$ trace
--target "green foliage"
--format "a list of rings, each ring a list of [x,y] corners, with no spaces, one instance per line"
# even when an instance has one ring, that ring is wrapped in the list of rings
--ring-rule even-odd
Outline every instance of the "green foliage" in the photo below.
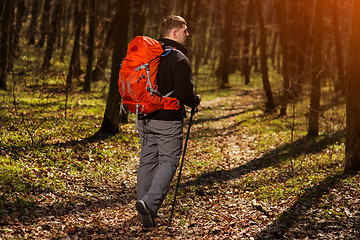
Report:
[[[312,208],[317,208],[317,218],[340,221],[346,219],[350,206],[343,206],[345,193],[355,192],[359,182],[359,176],[347,177],[342,175],[344,150],[344,123],[345,109],[341,98],[335,103],[329,98],[323,99],[324,110],[321,114],[321,136],[314,138],[307,138],[307,124],[308,102],[305,97],[300,97],[288,106],[288,116],[280,117],[276,114],[264,114],[263,93],[260,76],[255,74],[249,86],[240,85],[237,72],[229,78],[234,87],[222,90],[204,86],[206,69],[200,68],[198,84],[203,101],[195,117],[187,150],[174,220],[174,226],[181,229],[182,236],[203,236],[203,231],[197,233],[195,229],[209,228],[206,233],[210,236],[228,231],[239,235],[251,230],[253,226],[265,226],[272,222],[291,227],[296,222],[301,224],[312,221],[312,214],[300,214],[298,209],[305,208],[308,212]],[[136,172],[138,162],[139,140],[134,131],[135,116],[130,115],[128,124],[123,124],[118,135],[113,136],[97,134],[101,124],[106,102],[104,83],[93,84],[93,92],[89,94],[82,93],[80,81],[66,101],[61,65],[57,66],[53,77],[49,75],[37,78],[14,76],[16,88],[2,96],[0,144],[0,214],[7,216],[10,224],[19,220],[23,222],[31,221],[38,226],[43,219],[37,215],[49,208],[52,215],[60,214],[65,219],[73,218],[73,209],[82,209],[89,212],[91,228],[103,228],[98,219],[100,213],[122,222],[121,229],[134,229],[139,225],[133,216],[132,202],[135,198]],[[161,211],[165,218],[159,220],[158,237],[164,237],[166,222],[174,195],[171,188]],[[66,234],[82,231],[80,221],[74,221],[66,225]],[[51,236],[64,237],[63,228],[58,226],[51,229]],[[143,236],[136,230],[131,230],[126,237]],[[281,80],[273,78],[274,89],[280,89]],[[313,220],[314,226],[303,226],[308,230],[322,227]],[[331,87],[324,86],[325,95],[332,96]],[[4,228],[0,228],[4,234],[12,234]],[[280,93],[275,91],[277,98]]]

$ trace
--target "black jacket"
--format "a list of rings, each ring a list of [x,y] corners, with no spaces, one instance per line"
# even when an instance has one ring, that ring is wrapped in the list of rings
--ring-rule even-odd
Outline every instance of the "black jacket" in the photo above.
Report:
[[[159,91],[163,96],[172,91],[174,91],[170,97],[176,97],[182,105],[184,104],[192,108],[197,106],[200,102],[199,98],[193,91],[193,85],[191,68],[189,60],[185,55],[187,54],[187,49],[182,45],[170,39],[162,39],[158,40],[163,44],[165,50],[171,47],[175,47],[176,50],[172,51],[166,56],[161,58],[158,71],[157,80],[159,88]],[[145,118],[160,120],[165,120],[169,121],[174,120],[181,120],[186,116],[184,106],[179,110],[160,110],[147,115]]]

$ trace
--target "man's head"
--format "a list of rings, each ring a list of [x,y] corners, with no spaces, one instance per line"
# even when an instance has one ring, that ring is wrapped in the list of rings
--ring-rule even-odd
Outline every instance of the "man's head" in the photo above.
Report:
[[[173,40],[183,45],[187,44],[186,43],[187,38],[189,35],[189,33],[187,29],[187,24],[185,20],[182,17],[174,15],[171,15],[163,20],[162,27],[162,36],[169,39]]]

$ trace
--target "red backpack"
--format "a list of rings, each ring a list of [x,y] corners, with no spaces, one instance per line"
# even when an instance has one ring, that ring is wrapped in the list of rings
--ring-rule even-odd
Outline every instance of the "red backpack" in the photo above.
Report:
[[[173,49],[171,49],[164,51],[160,42],[149,37],[143,36],[137,36],[129,44],[126,57],[123,60],[119,74],[118,87],[119,85],[119,91],[122,98],[123,104],[127,105],[129,111],[138,114],[146,114],[154,112],[158,110],[177,110],[181,108],[180,104],[176,98],[168,97],[173,91],[163,96],[158,91],[157,79],[158,66],[160,61],[160,57],[165,56],[170,53]]]

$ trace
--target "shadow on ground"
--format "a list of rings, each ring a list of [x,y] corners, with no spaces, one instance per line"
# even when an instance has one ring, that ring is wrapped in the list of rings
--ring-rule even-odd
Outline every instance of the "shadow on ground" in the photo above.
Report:
[[[199,176],[192,180],[182,183],[182,186],[199,186],[210,185],[216,182],[225,182],[230,180],[239,178],[242,176],[251,172],[270,167],[282,161],[284,161],[290,158],[295,158],[301,155],[312,154],[319,152],[322,150],[344,138],[344,131],[339,131],[331,135],[323,135],[316,138],[310,138],[306,136],[296,141],[292,144],[288,143],[273,150],[265,154],[261,158],[256,158],[243,165],[241,165],[235,168],[227,170],[216,170],[211,172],[205,173]]]
[[[313,239],[319,230],[310,231],[302,232],[297,230],[295,234],[296,235],[287,233],[292,227],[296,227],[297,222],[310,210],[312,206],[314,206],[318,203],[322,196],[326,194],[332,190],[335,186],[340,181],[349,177],[350,176],[342,173],[340,174],[336,174],[329,176],[322,181],[316,185],[308,188],[305,191],[291,207],[290,209],[282,213],[274,222],[269,225],[255,237],[258,239],[291,239],[295,238],[298,239]],[[353,226],[346,226],[348,227],[353,228],[359,230],[358,224],[354,223]],[[322,225],[321,231],[325,231],[326,227]],[[330,220],[329,220],[327,225],[333,225]],[[341,228],[347,227],[345,226],[341,226]],[[360,238],[360,235],[356,236]],[[327,238],[326,236],[323,237]]]

